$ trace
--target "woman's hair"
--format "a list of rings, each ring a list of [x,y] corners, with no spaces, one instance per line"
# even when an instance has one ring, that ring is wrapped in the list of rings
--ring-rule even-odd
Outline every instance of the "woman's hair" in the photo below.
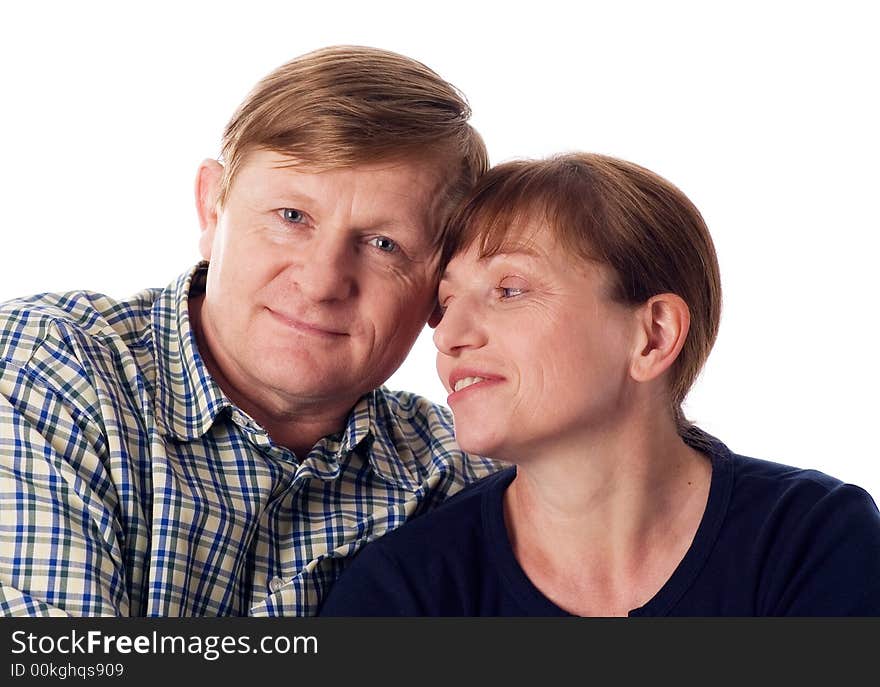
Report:
[[[462,93],[420,62],[389,51],[357,46],[335,46],[306,53],[279,67],[260,81],[240,105],[224,131],[221,156],[225,166],[218,201],[222,205],[247,154],[257,149],[267,149],[292,157],[291,163],[317,170],[395,160],[426,160],[436,163],[447,184],[444,190],[452,204],[459,201],[488,166],[488,157],[482,137],[468,124],[470,109]]]
[[[655,173],[633,163],[597,154],[575,153],[539,160],[512,161],[497,166],[484,175],[447,224],[441,268],[457,253],[477,243],[481,256],[496,254],[527,231],[546,223],[564,249],[584,259],[606,265],[614,275],[610,297],[624,304],[641,304],[658,293],[675,293],[687,303],[690,311],[690,328],[682,350],[671,369],[670,387],[673,416],[682,434],[690,427],[680,407],[710,352],[718,331],[721,307],[721,289],[719,269],[712,238],[699,211],[679,189]]]

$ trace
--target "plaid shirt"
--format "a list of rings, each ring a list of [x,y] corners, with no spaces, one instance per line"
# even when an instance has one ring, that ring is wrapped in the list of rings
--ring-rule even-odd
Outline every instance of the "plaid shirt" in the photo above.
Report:
[[[380,388],[364,396],[354,407],[343,430],[320,441],[303,460],[271,440],[266,431],[230,401],[207,373],[188,320],[188,295],[204,290],[204,262],[164,290],[150,289],[122,302],[92,293],[45,294],[0,304],[0,611],[5,615],[139,616],[312,615],[346,562],[364,544],[432,506],[498,466],[462,453],[454,443],[450,412],[415,395]]]

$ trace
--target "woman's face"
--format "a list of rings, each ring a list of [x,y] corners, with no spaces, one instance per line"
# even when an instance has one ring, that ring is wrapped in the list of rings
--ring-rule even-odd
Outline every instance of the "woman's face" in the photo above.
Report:
[[[498,254],[481,259],[475,246],[451,259],[440,285],[439,300],[444,312],[433,338],[438,351],[437,367],[454,414],[457,439],[464,450],[519,463],[535,453],[576,446],[586,437],[612,428],[621,420],[632,385],[628,372],[635,340],[636,322],[634,310],[609,299],[610,271],[605,267],[567,254],[544,225]]]

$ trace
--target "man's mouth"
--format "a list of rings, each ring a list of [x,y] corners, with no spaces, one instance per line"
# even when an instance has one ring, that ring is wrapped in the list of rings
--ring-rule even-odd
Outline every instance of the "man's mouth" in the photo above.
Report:
[[[312,322],[292,317],[270,309],[267,310],[281,323],[291,328],[305,333],[330,337],[337,336],[346,336],[349,334],[334,324],[318,322]]]

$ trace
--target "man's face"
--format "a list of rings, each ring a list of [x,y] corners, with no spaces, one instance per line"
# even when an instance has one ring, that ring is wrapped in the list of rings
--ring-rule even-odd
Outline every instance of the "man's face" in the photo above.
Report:
[[[236,176],[223,207],[215,212],[203,201],[201,253],[210,261],[205,295],[200,314],[202,337],[233,398],[271,406],[274,413],[350,407],[362,394],[382,384],[400,366],[436,303],[436,263],[431,241],[437,222],[434,210],[440,176],[436,164],[387,163],[317,172],[283,166],[291,161],[275,152],[261,150],[250,154]],[[203,168],[199,179],[207,175],[205,198],[210,198],[219,182],[219,168]]]

